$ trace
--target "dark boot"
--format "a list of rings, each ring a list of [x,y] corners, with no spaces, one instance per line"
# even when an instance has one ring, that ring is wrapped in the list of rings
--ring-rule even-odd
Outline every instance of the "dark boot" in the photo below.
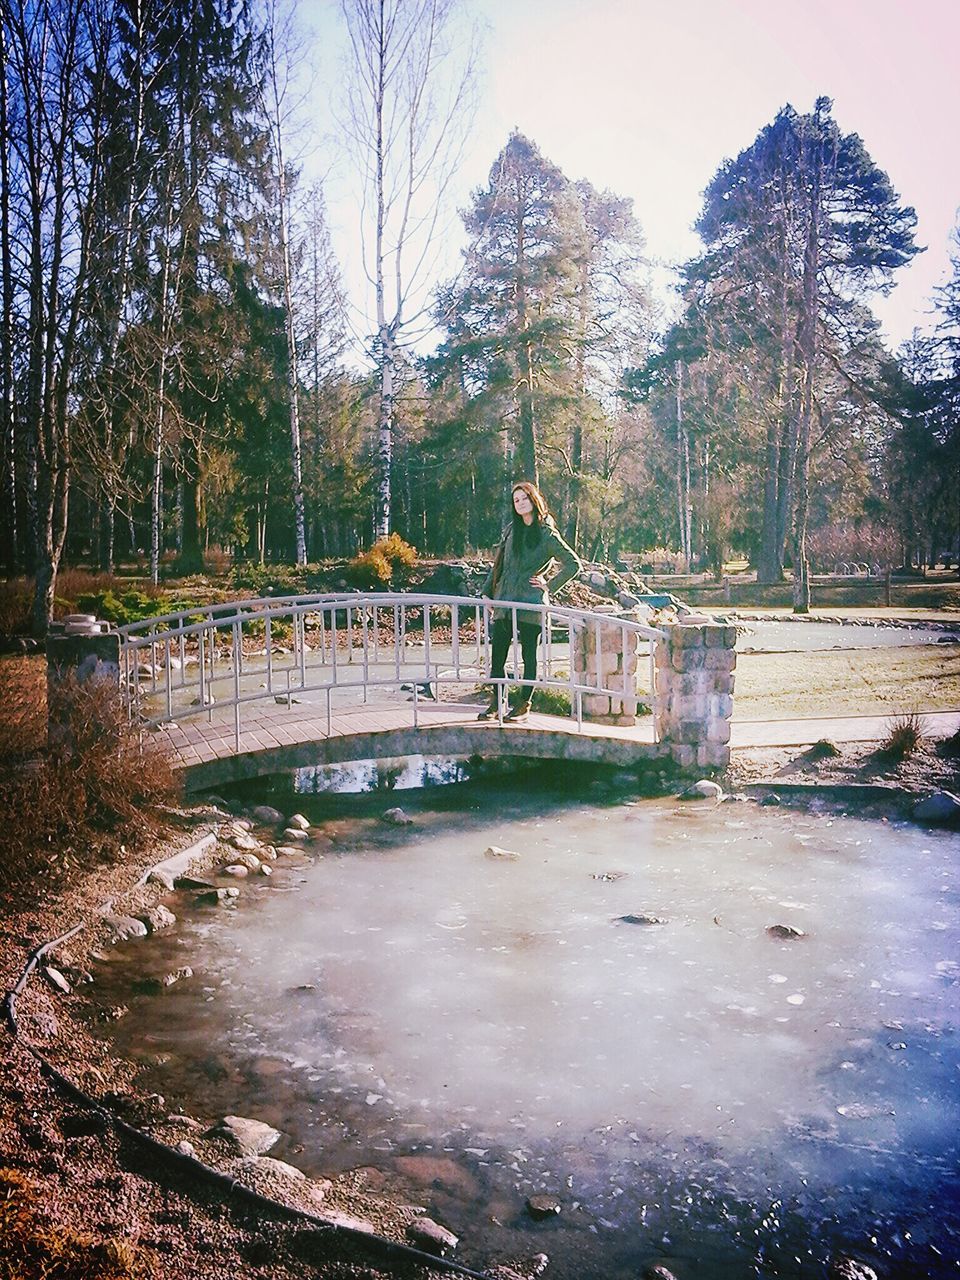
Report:
[[[489,705],[483,710],[479,714],[477,718],[480,721],[486,721],[498,718],[499,710],[499,692],[496,688],[491,695]]]
[[[518,702],[504,718],[505,722],[509,722],[513,723],[526,720],[529,714],[531,707],[531,703],[529,697]]]

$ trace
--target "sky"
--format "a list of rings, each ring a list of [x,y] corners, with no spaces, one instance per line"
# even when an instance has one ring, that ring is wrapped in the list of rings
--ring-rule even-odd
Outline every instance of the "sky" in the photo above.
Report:
[[[748,146],[785,103],[808,112],[819,95],[831,97],[840,129],[860,135],[875,163],[887,172],[902,200],[918,212],[917,242],[927,248],[897,275],[892,295],[873,304],[886,339],[893,347],[933,323],[930,298],[949,273],[950,238],[960,207],[960,77],[955,70],[960,37],[960,0],[463,0],[482,32],[478,102],[452,199],[462,209],[516,127],[568,176],[633,199],[661,296],[668,300],[669,266],[695,254],[698,242],[692,230],[704,189],[721,164]],[[301,0],[300,12],[312,35],[307,62],[312,75],[306,169],[324,177],[331,233],[361,330],[364,286],[359,263],[359,197],[338,141],[330,105],[338,93],[345,37],[337,0]],[[442,239],[441,271],[454,273],[464,235],[453,210]]]

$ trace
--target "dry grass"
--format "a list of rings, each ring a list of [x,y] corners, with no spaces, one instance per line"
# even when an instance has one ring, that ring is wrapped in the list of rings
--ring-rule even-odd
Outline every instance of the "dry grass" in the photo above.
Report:
[[[914,706],[924,711],[960,709],[960,645],[931,645],[838,651],[739,654],[737,659],[734,714],[736,719],[768,719],[863,715],[897,715]]]
[[[124,844],[160,826],[158,805],[170,803],[176,796],[175,780],[166,757],[156,752],[141,753],[137,735],[127,724],[118,700],[108,689],[69,689],[71,704],[62,741],[48,745],[46,730],[46,670],[43,658],[0,658],[0,828],[5,835],[0,850],[0,897],[27,899],[41,894],[52,875],[121,856]]]
[[[42,1192],[32,1181],[15,1170],[0,1167],[0,1280],[30,1280],[35,1277],[47,1280],[132,1280],[136,1277],[154,1274],[153,1270],[131,1242],[124,1240],[101,1240],[63,1225],[47,1223],[41,1208]]]
[[[887,736],[878,748],[878,755],[883,761],[900,762],[907,759],[916,752],[924,737],[922,719],[916,710],[893,717],[889,723]]]

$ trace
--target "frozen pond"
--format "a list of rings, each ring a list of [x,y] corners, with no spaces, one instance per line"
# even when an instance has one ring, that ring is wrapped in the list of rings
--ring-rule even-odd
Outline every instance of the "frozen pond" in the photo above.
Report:
[[[186,1107],[258,1116],[284,1130],[295,1162],[315,1174],[372,1165],[415,1186],[416,1198],[463,1237],[462,1258],[476,1266],[496,1254],[547,1251],[551,1276],[625,1278],[659,1257],[683,1276],[818,1275],[824,1258],[843,1249],[873,1261],[885,1276],[956,1276],[960,1262],[960,881],[958,836],[828,815],[615,798],[594,805],[583,798],[584,774],[554,775],[552,795],[527,775],[402,795],[417,824],[401,831],[382,825],[383,797],[288,796],[279,803],[326,825],[332,841],[323,857],[245,887],[237,910],[183,916],[174,937],[127,950],[138,974],[189,961],[198,977],[157,999],[124,996],[132,1011],[111,1032],[125,1051],[144,1060],[144,1081]],[[532,1224],[523,1212],[525,1197],[541,1191],[560,1196],[564,1212],[550,1223]],[[114,1000],[126,978],[126,961],[114,966],[101,998]],[[770,936],[778,924],[804,931],[798,940]],[[517,859],[485,856],[490,844],[519,853]]]

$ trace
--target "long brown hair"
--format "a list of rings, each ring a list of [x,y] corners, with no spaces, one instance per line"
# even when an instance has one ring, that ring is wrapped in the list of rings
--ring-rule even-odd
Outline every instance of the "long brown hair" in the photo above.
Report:
[[[522,518],[517,512],[513,503],[513,496],[517,490],[522,490],[529,498],[532,504],[534,517],[531,533],[535,532],[535,536],[539,537],[539,525],[547,523],[550,519],[549,510],[545,499],[537,486],[529,481],[522,480],[512,483],[510,491],[510,506],[513,530],[515,542],[525,535],[526,526]]]

